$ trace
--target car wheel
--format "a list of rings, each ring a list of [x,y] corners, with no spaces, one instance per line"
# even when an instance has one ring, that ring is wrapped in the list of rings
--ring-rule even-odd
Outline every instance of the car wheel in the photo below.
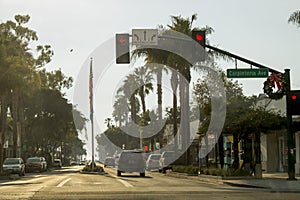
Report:
[[[121,176],[121,171],[117,170],[117,176]]]
[[[162,169],[162,173],[165,174],[166,173],[166,169]]]
[[[159,171],[160,174],[162,171],[162,169],[157,170]]]
[[[103,166],[106,167],[106,165]]]
[[[145,172],[141,173],[140,174],[141,177],[145,177]]]

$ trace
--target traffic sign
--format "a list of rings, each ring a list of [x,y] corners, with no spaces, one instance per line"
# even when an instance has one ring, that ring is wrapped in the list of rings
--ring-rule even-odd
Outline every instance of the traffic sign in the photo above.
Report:
[[[158,30],[156,29],[132,29],[132,44],[135,45],[158,45]]]
[[[227,69],[227,77],[230,78],[259,78],[268,77],[269,73],[269,70],[266,68],[262,68],[260,69]]]

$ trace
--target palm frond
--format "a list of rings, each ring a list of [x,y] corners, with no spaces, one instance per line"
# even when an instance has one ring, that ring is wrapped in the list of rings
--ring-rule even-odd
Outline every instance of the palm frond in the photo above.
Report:
[[[290,16],[288,20],[289,23],[292,23],[298,26],[299,28],[300,26],[300,10],[293,12]]]

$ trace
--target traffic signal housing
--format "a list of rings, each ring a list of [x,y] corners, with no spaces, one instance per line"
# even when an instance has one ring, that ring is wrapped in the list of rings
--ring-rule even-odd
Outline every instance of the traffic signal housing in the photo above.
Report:
[[[129,34],[116,34],[115,38],[116,40],[116,63],[119,64],[129,64],[130,62],[130,57],[129,40]]]
[[[289,92],[289,96],[288,96],[290,104],[291,114],[294,115],[300,115],[300,90],[293,90]]]
[[[206,43],[206,38],[205,31],[201,30],[193,30],[192,33],[192,38],[204,48]]]
[[[205,31],[201,30],[193,30],[192,33],[192,39],[197,42],[195,44],[194,42],[193,56],[193,60],[194,62],[205,61],[206,56],[205,49],[206,40]],[[201,47],[198,46],[201,45]]]

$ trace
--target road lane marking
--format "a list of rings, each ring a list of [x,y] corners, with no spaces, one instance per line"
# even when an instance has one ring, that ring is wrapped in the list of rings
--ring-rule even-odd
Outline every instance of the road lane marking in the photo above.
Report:
[[[121,178],[115,175],[111,174],[109,175],[115,178],[120,182],[126,187],[130,188],[135,187],[126,181],[122,179],[119,179]]]
[[[70,178],[67,179],[63,181],[59,184],[58,183],[57,187],[61,187],[66,183],[72,179]]]
[[[118,181],[122,183],[125,187],[131,188],[134,186],[132,185],[126,181],[125,181],[121,179],[117,179]]]

